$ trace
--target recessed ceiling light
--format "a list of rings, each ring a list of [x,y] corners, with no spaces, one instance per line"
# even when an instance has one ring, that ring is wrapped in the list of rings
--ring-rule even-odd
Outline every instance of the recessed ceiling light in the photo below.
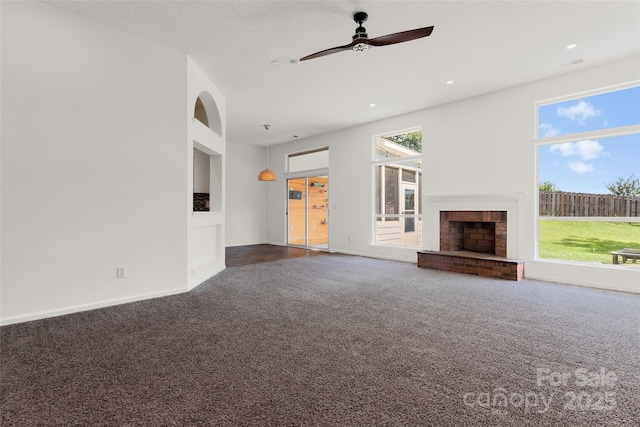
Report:
[[[371,103],[370,106],[370,107],[374,107],[377,105],[375,103]]]
[[[567,44],[566,49],[575,49],[573,48],[577,47],[577,44],[573,43],[568,45]]]
[[[447,83],[445,84],[450,85],[454,83],[454,82],[453,80],[449,80],[445,82]]]
[[[271,60],[271,65],[274,66],[278,66],[280,65],[279,61],[275,60],[273,60],[272,62]]]

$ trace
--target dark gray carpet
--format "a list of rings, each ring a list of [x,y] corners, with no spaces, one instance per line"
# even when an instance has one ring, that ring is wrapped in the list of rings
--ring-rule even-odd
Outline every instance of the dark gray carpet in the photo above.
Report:
[[[329,255],[230,268],[189,293],[0,328],[1,422],[3,426],[58,425],[98,426],[102,425],[323,426],[407,426],[550,425],[587,426],[640,425],[640,296],[528,280],[509,282],[417,268],[412,264],[338,255]]]

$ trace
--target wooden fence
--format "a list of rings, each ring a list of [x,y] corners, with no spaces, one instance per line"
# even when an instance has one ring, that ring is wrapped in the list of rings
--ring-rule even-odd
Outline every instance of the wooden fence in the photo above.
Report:
[[[565,216],[588,217],[636,217],[640,216],[640,196],[618,196],[611,194],[595,194],[563,192],[550,192],[540,191],[539,196],[539,216]]]

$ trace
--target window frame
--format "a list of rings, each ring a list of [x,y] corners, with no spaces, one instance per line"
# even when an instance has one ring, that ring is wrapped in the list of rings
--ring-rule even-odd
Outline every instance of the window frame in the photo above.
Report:
[[[584,262],[540,257],[539,248],[539,223],[540,217],[539,205],[540,201],[539,192],[540,178],[539,174],[540,168],[539,149],[540,147],[591,139],[601,139],[640,134],[640,124],[636,124],[554,136],[548,137],[539,137],[539,119],[539,111],[541,107],[592,96],[633,88],[640,87],[640,80],[634,80],[623,84],[615,85],[568,95],[538,101],[534,103],[534,125],[535,132],[533,141],[534,159],[534,238],[534,260],[538,261],[568,264],[589,265],[594,264]],[[605,221],[610,222],[640,222],[640,217],[543,217],[547,220]],[[611,266],[604,264],[598,267],[612,268]]]
[[[372,138],[372,157],[371,168],[372,178],[372,224],[371,239],[372,245],[397,248],[419,248],[420,245],[413,246],[379,243],[377,240],[377,230],[378,222],[393,221],[395,222],[404,220],[404,218],[413,217],[418,221],[422,221],[422,205],[421,200],[416,200],[418,208],[415,214],[409,215],[400,213],[396,214],[385,214],[385,193],[381,192],[380,197],[380,202],[378,202],[378,191],[382,191],[377,187],[381,185],[384,187],[384,183],[380,182],[384,179],[384,174],[377,172],[384,169],[380,166],[388,166],[398,168],[398,198],[397,203],[400,203],[402,179],[403,171],[408,170],[414,171],[416,175],[416,180],[412,184],[416,184],[416,197],[420,197],[422,193],[422,188],[423,172],[422,168],[408,166],[412,162],[419,162],[421,167],[423,162],[423,151],[419,154],[415,155],[400,157],[393,157],[382,159],[377,159],[377,139],[381,137],[405,134],[422,130],[422,126],[418,126],[398,131],[374,135]],[[416,233],[418,227],[416,221]],[[422,142],[424,148],[424,139]]]

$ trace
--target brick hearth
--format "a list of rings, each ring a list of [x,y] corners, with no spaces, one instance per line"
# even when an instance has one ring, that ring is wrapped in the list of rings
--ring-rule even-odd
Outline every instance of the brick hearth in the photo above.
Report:
[[[418,251],[418,266],[422,267],[510,280],[521,280],[524,275],[524,261],[507,259],[507,211],[440,211],[440,251]]]
[[[512,260],[504,258],[467,252],[418,251],[418,267],[429,268],[446,271],[469,274],[515,281],[521,280],[524,276],[524,261],[520,260]]]

